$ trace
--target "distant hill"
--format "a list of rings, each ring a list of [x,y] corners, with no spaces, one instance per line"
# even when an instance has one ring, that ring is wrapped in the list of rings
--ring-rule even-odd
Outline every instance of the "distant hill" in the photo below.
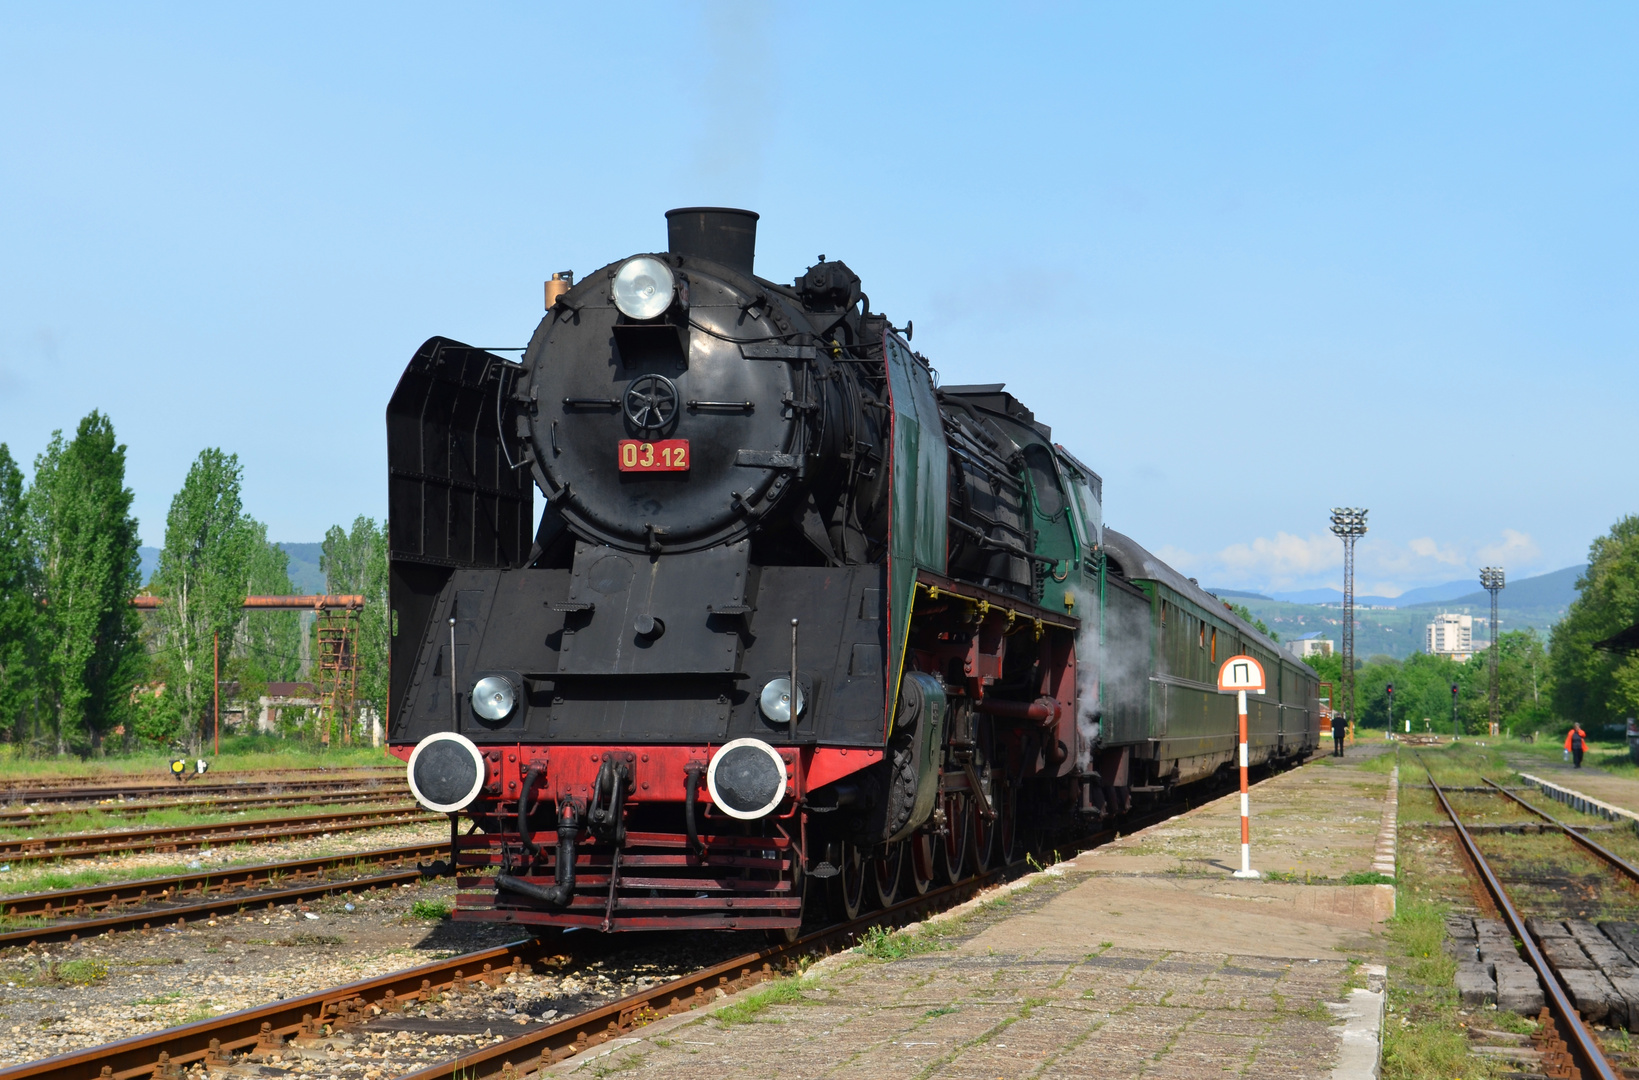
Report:
[[[302,594],[322,594],[326,587],[326,579],[320,568],[321,543],[280,543],[279,547],[289,555],[289,575],[295,589]],[[161,549],[154,547],[140,547],[139,552],[142,583],[148,584],[156,570]]]
[[[1413,588],[1397,597],[1356,595],[1356,603],[1362,606],[1400,608],[1459,605],[1490,604],[1484,590],[1476,591],[1474,578],[1465,578],[1438,585]],[[1575,596],[1575,579],[1585,570],[1585,566],[1577,566],[1511,583],[1505,591],[1506,600],[1511,606],[1535,608],[1564,608]],[[1302,590],[1273,592],[1268,597],[1279,602],[1305,604],[1342,604],[1342,590],[1328,587]],[[1256,596],[1251,593],[1233,593],[1229,590],[1212,590],[1222,595]]]
[[[1240,598],[1245,599],[1268,600],[1273,599],[1266,595],[1254,592],[1229,589],[1210,588],[1205,591],[1221,598]]]
[[[1576,595],[1576,581],[1587,569],[1586,563],[1553,572],[1508,583],[1499,595],[1499,602],[1509,607],[1524,608],[1540,608],[1560,610],[1567,608]],[[1484,590],[1472,591],[1448,600],[1403,606],[1427,607],[1434,606],[1489,606],[1489,596]]]

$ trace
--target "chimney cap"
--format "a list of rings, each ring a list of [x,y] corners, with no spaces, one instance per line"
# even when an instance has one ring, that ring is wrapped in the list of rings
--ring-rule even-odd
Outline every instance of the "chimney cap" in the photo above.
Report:
[[[667,211],[668,249],[672,254],[709,260],[749,276],[753,274],[757,222],[760,216],[755,211],[724,207],[684,207]]]

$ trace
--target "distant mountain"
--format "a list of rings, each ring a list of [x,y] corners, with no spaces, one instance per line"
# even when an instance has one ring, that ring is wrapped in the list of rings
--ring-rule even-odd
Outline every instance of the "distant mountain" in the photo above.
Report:
[[[280,543],[279,547],[289,555],[289,574],[292,584],[299,594],[322,594],[326,587],[326,578],[319,566],[322,545],[318,543]],[[155,547],[140,547],[139,552],[142,584],[148,584],[157,570],[160,549]]]
[[[1420,587],[1408,590],[1392,601],[1387,602],[1397,607],[1408,607],[1423,603],[1447,601],[1472,591],[1475,578],[1466,578],[1438,585]]]
[[[1270,594],[1271,599],[1282,602],[1308,604],[1341,604],[1343,597],[1341,590],[1328,587],[1294,591],[1278,591]]]
[[[1355,599],[1358,606],[1406,608],[1411,607],[1489,605],[1489,599],[1484,591],[1474,591],[1474,578],[1466,578],[1441,584],[1410,589],[1396,597],[1357,595]],[[1575,579],[1585,570],[1585,566],[1577,566],[1511,583],[1505,591],[1506,606],[1538,608],[1564,608],[1575,596]],[[1306,590],[1274,592],[1269,597],[1280,602],[1308,604],[1342,604],[1343,593],[1337,588],[1317,588]],[[1227,589],[1219,595],[1232,595]],[[1241,593],[1235,595],[1252,596],[1256,594]]]
[[[326,578],[320,567],[322,548],[321,543],[290,543],[282,542],[278,545],[289,557],[288,573],[294,587],[301,594],[323,594],[326,590]]]
[[[1534,608],[1560,610],[1567,608],[1576,595],[1576,581],[1587,569],[1586,563],[1545,574],[1509,582],[1498,597],[1503,606],[1513,608]],[[1445,600],[1406,606],[1425,607],[1436,606],[1489,606],[1489,595],[1482,589]]]
[[[1221,598],[1238,598],[1264,600],[1273,599],[1265,594],[1231,589],[1210,588],[1205,591]]]

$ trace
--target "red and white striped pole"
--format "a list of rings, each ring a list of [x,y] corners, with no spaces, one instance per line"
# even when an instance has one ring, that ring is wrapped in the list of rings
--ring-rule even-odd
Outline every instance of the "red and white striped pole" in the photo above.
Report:
[[[1239,878],[1257,878],[1261,875],[1250,867],[1249,776],[1249,746],[1247,699],[1248,690],[1261,693],[1267,688],[1263,667],[1255,658],[1245,655],[1235,655],[1225,660],[1219,671],[1218,688],[1221,693],[1235,692],[1237,697],[1239,744],[1241,833],[1241,868],[1232,875]]]
[[[1237,690],[1237,702],[1239,726],[1240,803],[1241,823],[1241,869],[1232,875],[1241,878],[1258,878],[1260,873],[1250,868],[1249,788],[1248,757],[1248,728],[1246,690]]]

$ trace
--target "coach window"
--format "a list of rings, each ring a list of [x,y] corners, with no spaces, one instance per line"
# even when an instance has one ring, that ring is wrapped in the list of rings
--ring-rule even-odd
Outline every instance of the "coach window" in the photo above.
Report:
[[[1210,663],[1216,664],[1216,628],[1214,627],[1211,633]]]

